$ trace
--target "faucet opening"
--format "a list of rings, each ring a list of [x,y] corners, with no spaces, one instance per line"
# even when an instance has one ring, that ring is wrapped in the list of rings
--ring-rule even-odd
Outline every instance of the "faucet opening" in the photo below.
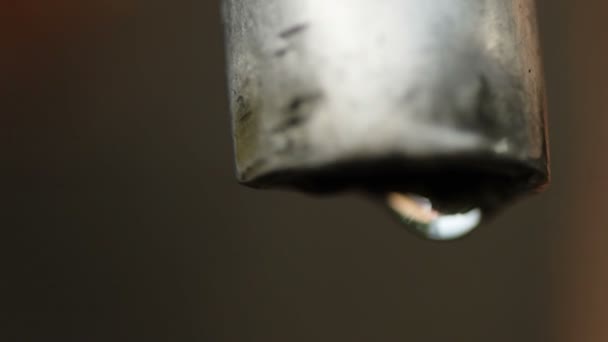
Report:
[[[548,181],[548,177],[541,168],[535,167],[533,163],[515,162],[511,160],[502,160],[479,156],[457,156],[459,157],[407,159],[400,157],[391,157],[363,160],[357,160],[301,169],[276,171],[244,184],[257,188],[285,188],[315,194],[331,194],[347,191],[361,192],[375,196],[393,192],[417,194],[434,199],[445,206],[449,203],[482,203],[489,207],[497,206],[508,200],[542,187]]]

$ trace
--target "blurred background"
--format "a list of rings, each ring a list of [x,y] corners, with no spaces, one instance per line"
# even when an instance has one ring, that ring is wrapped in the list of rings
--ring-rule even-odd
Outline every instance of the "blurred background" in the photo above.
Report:
[[[599,1],[538,0],[548,85],[553,161],[553,184],[548,192],[513,206],[490,225],[464,240],[444,245],[422,241],[401,229],[383,210],[352,194],[322,199],[294,193],[252,191],[234,181],[230,125],[227,106],[222,35],[218,1],[54,0],[21,0],[0,2],[0,228],[0,341],[362,341],[542,341],[579,342],[608,341],[608,261],[608,152],[608,77],[607,3]]]

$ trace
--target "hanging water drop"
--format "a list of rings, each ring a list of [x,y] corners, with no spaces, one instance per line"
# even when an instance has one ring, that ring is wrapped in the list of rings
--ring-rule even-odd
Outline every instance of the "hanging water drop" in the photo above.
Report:
[[[443,209],[435,204],[431,199],[421,196],[413,194],[389,193],[386,197],[386,204],[393,212],[397,214],[404,225],[415,233],[429,240],[446,241],[462,238],[470,233],[482,223],[483,215],[481,208],[466,206],[447,209]]]

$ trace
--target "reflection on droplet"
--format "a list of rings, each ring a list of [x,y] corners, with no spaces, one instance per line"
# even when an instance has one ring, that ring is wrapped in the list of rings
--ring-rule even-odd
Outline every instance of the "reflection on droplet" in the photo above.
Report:
[[[441,211],[434,207],[431,200],[421,196],[411,194],[389,193],[386,198],[387,204],[393,211],[399,215],[403,223],[410,229],[428,239],[433,240],[445,241],[457,239],[465,236],[471,232],[481,224],[483,215],[481,208],[468,208],[458,211],[451,210],[446,212]]]

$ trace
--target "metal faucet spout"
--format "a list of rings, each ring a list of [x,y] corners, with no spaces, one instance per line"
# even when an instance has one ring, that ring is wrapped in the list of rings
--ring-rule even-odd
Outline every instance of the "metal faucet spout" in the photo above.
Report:
[[[453,196],[467,198],[496,197],[496,203],[541,189],[549,181],[549,167],[544,86],[534,0],[373,0],[223,0],[226,36],[228,75],[238,181],[256,187],[285,187],[314,192],[327,192],[353,189],[376,193],[395,191],[420,193],[449,201]]]

